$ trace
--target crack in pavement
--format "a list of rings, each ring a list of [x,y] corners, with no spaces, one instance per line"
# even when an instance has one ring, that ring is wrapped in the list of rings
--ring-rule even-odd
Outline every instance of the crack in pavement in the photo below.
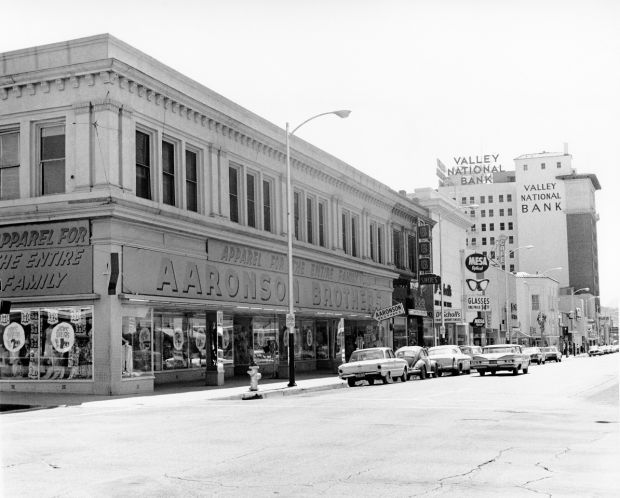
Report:
[[[527,481],[523,484],[517,485],[517,487],[540,494],[544,494],[550,497],[553,496],[549,493],[544,492],[528,487],[529,483],[530,484],[551,478],[553,476],[549,475],[545,476],[539,478]],[[555,473],[544,465],[540,461],[535,464],[536,467],[540,467],[551,474]]]
[[[464,477],[469,475],[476,471],[481,470],[485,466],[495,462],[500,458],[503,453],[509,451],[513,449],[513,447],[509,447],[501,450],[499,452],[495,457],[480,464],[466,472],[445,477],[438,480],[439,485],[432,489],[425,492],[420,495],[412,495],[415,496],[423,496],[434,491],[441,489],[444,485],[444,481],[455,478],[460,477]]]

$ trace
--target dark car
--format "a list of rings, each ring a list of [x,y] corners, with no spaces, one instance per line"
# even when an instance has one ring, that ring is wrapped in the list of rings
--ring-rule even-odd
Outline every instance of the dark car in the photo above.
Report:
[[[539,347],[528,347],[523,350],[524,353],[530,355],[530,359],[532,363],[540,364],[544,364],[546,361],[546,357]]]
[[[549,346],[547,347],[542,347],[541,350],[544,355],[544,361],[550,361],[552,360],[556,362],[562,362],[562,355],[558,348],[554,346]]]
[[[405,346],[398,349],[395,354],[397,358],[401,358],[408,362],[408,378],[415,376],[419,376],[420,379],[424,379],[429,375],[433,377],[437,377],[437,363],[429,358],[427,350],[420,346]]]

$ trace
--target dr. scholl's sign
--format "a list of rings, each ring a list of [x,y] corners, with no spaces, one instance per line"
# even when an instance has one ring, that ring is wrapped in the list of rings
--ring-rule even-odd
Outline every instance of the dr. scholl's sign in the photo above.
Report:
[[[523,189],[520,194],[520,210],[522,214],[526,214],[552,212],[562,211],[562,197],[558,186],[558,182],[550,182],[535,184],[526,184],[522,186]]]
[[[92,248],[90,244],[89,220],[77,220],[64,222],[3,227],[0,231],[0,278],[2,295],[8,297],[92,293]]]
[[[444,309],[444,323],[457,323],[462,322],[462,314],[460,309]],[[435,322],[441,322],[441,310],[435,309]]]
[[[480,184],[493,183],[493,174],[504,171],[501,164],[498,163],[499,154],[484,154],[486,155],[466,156],[453,157],[454,166],[447,169],[447,176],[452,177],[460,177],[460,185]]]

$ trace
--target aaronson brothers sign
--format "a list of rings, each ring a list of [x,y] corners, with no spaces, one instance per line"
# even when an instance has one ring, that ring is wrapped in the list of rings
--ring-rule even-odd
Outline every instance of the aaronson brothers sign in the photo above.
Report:
[[[123,292],[172,297],[198,298],[239,303],[287,306],[288,300],[287,255],[247,247],[209,239],[209,260],[172,254],[156,250],[125,247],[123,253]],[[295,258],[293,270],[295,305],[304,308],[370,313],[391,303],[391,280],[382,277],[308,260]]]
[[[90,232],[88,219],[55,223],[10,226],[0,228],[0,289],[3,297],[43,296],[92,293],[92,248],[90,244]]]
[[[486,155],[466,156],[453,157],[455,166],[447,169],[447,176],[460,178],[460,184],[463,185],[494,183],[493,174],[504,171],[499,163],[499,154],[484,154]]]

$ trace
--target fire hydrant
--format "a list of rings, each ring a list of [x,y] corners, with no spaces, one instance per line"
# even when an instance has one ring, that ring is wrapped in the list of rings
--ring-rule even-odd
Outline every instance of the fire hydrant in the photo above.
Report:
[[[261,373],[258,372],[260,366],[256,365],[251,365],[250,367],[249,365],[249,369],[247,372],[250,377],[250,386],[249,390],[252,391],[258,391],[258,382],[261,378],[262,377]]]

